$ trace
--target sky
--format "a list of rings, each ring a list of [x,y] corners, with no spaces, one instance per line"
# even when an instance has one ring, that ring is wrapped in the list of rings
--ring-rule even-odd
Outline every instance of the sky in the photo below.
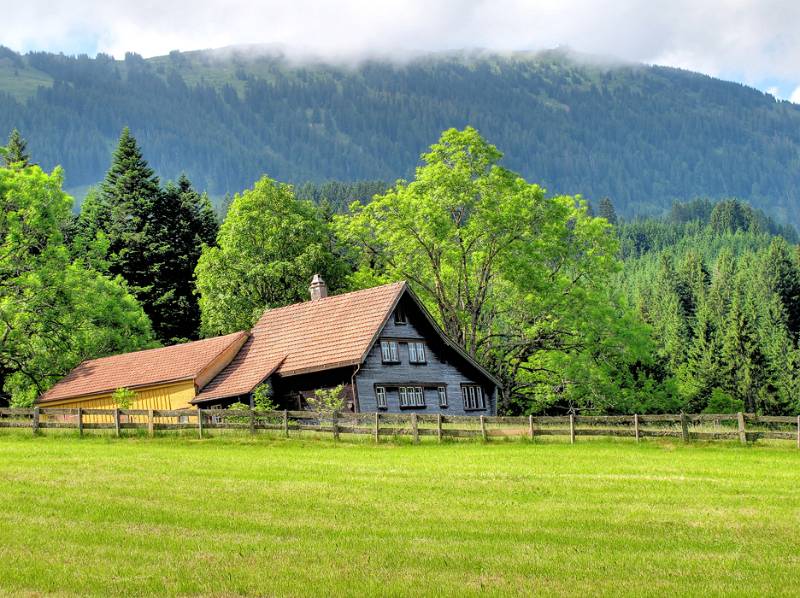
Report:
[[[566,46],[576,51],[632,61],[680,67],[755,86],[780,98],[800,102],[800,3],[796,0],[242,0],[140,0],[136,2],[113,0],[70,1],[28,0],[3,13],[0,43],[17,51],[44,50],[71,54],[104,52],[120,58],[129,50],[147,57],[179,50],[214,48],[242,44],[273,44],[298,57],[312,55],[334,61],[355,61],[369,57],[402,59],[421,52],[478,48],[497,51],[536,50]]]

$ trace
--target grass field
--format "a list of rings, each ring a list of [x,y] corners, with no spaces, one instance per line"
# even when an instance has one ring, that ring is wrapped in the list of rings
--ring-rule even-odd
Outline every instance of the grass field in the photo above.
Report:
[[[430,445],[363,444],[297,440],[216,438],[199,441],[186,438],[126,439],[29,436],[0,433],[0,594],[5,595],[343,595],[611,595],[628,594],[651,595],[797,595],[800,589],[800,451],[791,448],[590,441],[579,444],[509,442]]]

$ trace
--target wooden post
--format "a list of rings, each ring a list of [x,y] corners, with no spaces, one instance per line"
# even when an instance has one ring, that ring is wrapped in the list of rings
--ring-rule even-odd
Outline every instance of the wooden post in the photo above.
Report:
[[[680,413],[681,433],[683,442],[689,442],[688,419],[685,413],[683,411]]]
[[[530,440],[534,440],[534,425],[533,416],[529,414],[529,436]]]
[[[482,440],[485,441],[487,440],[487,436],[486,432],[485,421],[484,415],[480,415],[480,427]]]
[[[82,436],[83,434],[83,425],[82,408],[79,407],[77,410],[77,424],[79,435]]]
[[[639,421],[638,414],[634,414],[634,426],[635,440],[637,443],[640,441],[639,426]]]
[[[738,431],[739,439],[741,444],[746,444],[747,442],[745,426],[745,420],[743,412],[737,412],[738,427]]]
[[[148,435],[153,438],[154,434],[154,416],[153,411],[151,408],[148,412],[148,418],[147,423]]]
[[[34,407],[33,411],[32,428],[33,434],[37,434],[39,429],[40,412],[40,408],[38,407]]]
[[[117,408],[114,411],[114,418],[115,434],[118,438],[120,435],[120,410],[121,409]]]
[[[438,415],[437,413],[437,436],[438,442],[442,442],[442,416],[440,412]]]
[[[203,412],[202,410],[199,406],[197,410],[198,428],[198,432],[199,438],[203,438]]]
[[[339,440],[338,418],[338,414],[335,410],[332,415],[332,427],[333,439],[337,441]]]
[[[570,444],[574,444],[575,442],[575,418],[574,414],[570,414],[569,419]]]
[[[417,418],[417,412],[413,412],[411,415],[411,421],[412,439],[415,444],[419,443],[418,423]]]
[[[283,432],[285,437],[288,438],[289,434],[288,423],[288,410],[284,410],[283,415]]]
[[[798,415],[797,420],[797,448],[800,449],[800,415]]]
[[[254,408],[249,410],[250,414],[250,434],[255,434],[255,412]]]
[[[374,415],[374,439],[375,443],[379,443],[379,421],[380,413],[376,411]]]

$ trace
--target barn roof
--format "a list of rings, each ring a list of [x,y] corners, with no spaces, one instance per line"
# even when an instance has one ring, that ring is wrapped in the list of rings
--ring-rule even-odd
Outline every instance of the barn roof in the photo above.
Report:
[[[239,332],[232,334],[160,348],[145,350],[85,361],[80,364],[54,386],[40,397],[40,403],[111,392],[119,388],[134,388],[187,380],[193,380],[206,370],[214,361],[237,343],[242,344],[248,336],[248,332]]]
[[[249,393],[257,385],[274,373],[284,376],[308,373],[358,364],[362,362],[384,324],[407,287],[403,281],[386,285],[305,302],[266,311],[251,331],[251,336],[231,363],[197,395],[192,403],[197,403]]]

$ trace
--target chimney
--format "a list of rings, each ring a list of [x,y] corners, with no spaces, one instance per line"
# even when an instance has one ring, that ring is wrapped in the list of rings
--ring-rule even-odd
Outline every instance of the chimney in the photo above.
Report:
[[[313,301],[327,297],[327,286],[325,282],[319,274],[314,274],[311,284],[309,288],[311,299]]]

